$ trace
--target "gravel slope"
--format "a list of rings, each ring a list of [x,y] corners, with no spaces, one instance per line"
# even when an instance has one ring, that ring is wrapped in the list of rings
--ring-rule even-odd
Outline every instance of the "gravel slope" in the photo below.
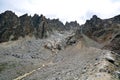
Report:
[[[17,41],[8,42],[0,44],[0,80],[46,80],[102,80],[103,74],[106,79],[103,80],[105,80],[117,80],[112,78],[114,76],[110,75],[112,74],[116,71],[118,71],[117,75],[119,73],[118,69],[119,65],[117,67],[115,66],[119,63],[117,62],[116,61],[116,57],[111,56],[112,53],[110,51],[98,49],[93,47],[87,46],[91,44],[97,44],[92,41],[87,42],[87,45],[85,44],[87,40],[91,40],[86,37],[86,38],[74,44],[64,47],[67,45],[63,42],[67,41],[65,40],[73,34],[71,33],[65,32],[63,33],[53,35],[47,39],[37,40],[33,38],[30,38],[28,37],[24,39],[20,39]],[[63,49],[59,50],[57,50],[56,45],[59,45],[57,44],[62,44]],[[98,73],[101,77],[98,79],[96,77],[97,74],[98,76]],[[103,72],[101,73],[100,71],[101,69],[101,65],[103,65],[102,70]],[[112,68],[106,67],[106,65],[109,66],[109,64]],[[111,63],[111,58],[115,64]],[[107,59],[106,56],[105,56],[108,52]],[[108,75],[108,71],[109,69],[110,73]],[[47,44],[47,49],[45,46]],[[51,44],[48,45],[48,42],[49,43]]]

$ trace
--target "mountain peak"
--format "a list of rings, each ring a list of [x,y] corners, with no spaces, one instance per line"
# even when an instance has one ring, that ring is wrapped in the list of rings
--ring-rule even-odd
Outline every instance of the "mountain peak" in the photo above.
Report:
[[[86,23],[84,24],[88,25],[93,24],[91,25],[98,23],[99,23],[103,20],[98,17],[96,16],[98,15],[93,15],[91,19],[90,20],[86,20]]]

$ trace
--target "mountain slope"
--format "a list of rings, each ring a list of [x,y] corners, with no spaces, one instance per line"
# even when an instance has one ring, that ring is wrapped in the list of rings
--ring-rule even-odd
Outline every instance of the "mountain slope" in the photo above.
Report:
[[[98,18],[95,14],[90,20],[87,20],[85,24],[81,26],[82,28],[81,28],[76,32],[80,32],[81,30],[82,29],[83,34],[87,35],[89,37],[99,43],[104,45],[104,49],[106,49],[114,51],[119,54],[120,50],[119,51],[120,47],[119,41],[120,39],[120,35],[119,37],[120,33],[119,34],[120,30],[120,17],[119,15],[109,19],[102,19]]]
[[[19,17],[14,13],[11,11],[7,11],[1,14],[0,15],[0,80],[119,80],[120,78],[120,54],[119,56],[120,48],[119,42],[120,38],[120,17],[119,15],[109,19],[102,19],[98,18],[95,14],[90,20],[87,20],[85,24],[81,25],[80,25],[75,21],[69,22],[71,23],[66,22],[65,26],[59,19],[50,19],[44,18],[46,17],[42,15],[40,16],[36,14],[33,16],[29,16],[26,14]]]

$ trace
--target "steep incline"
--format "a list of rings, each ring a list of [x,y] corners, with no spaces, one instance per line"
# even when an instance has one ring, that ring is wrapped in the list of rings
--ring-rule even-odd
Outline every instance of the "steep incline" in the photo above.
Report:
[[[92,19],[86,21],[86,23],[81,26],[82,28],[82,32],[90,38],[95,41],[99,43],[104,45],[104,49],[112,50],[113,51],[119,54],[120,52],[120,42],[119,44],[120,40],[120,32],[119,34],[120,30],[120,15],[114,17],[109,19],[101,19],[95,15],[91,18]],[[78,31],[79,32],[81,31],[81,27]]]
[[[22,79],[27,80],[93,80],[91,79],[98,80],[116,80],[113,75],[115,70],[113,69],[117,68],[117,66],[107,60],[111,59],[109,60],[115,59],[116,64],[117,62],[117,61],[115,57],[114,58],[115,54],[109,51],[97,49],[98,48],[86,47],[81,41],[76,44],[72,46],[67,47],[66,49],[59,52],[53,55],[51,59],[49,59],[49,62],[46,62],[38,68],[29,72],[23,75],[27,75],[22,78]],[[18,80],[21,76],[19,76],[19,77],[14,80]],[[109,66],[111,67],[106,67]],[[117,74],[116,72],[115,74]]]
[[[83,70],[86,66],[94,64],[96,62],[96,58],[100,58],[99,57],[102,53],[103,51],[98,49],[92,48],[88,48],[84,47],[84,46],[80,41],[79,43],[73,46],[70,46],[66,48],[66,49],[59,52],[55,54],[51,60],[46,64],[45,62],[44,65],[42,68],[38,69],[33,73],[30,75],[25,77],[24,79],[27,80],[32,80],[30,79],[35,80],[33,79],[38,80],[57,80],[55,79],[62,80],[73,80],[78,79],[82,76]]]
[[[82,34],[84,43],[85,45],[91,47],[102,48],[103,47],[102,44],[100,44],[97,42],[87,37],[86,35]]]

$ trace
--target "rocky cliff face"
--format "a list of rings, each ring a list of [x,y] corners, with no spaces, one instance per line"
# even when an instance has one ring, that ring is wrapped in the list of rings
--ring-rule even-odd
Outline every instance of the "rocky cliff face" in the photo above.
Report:
[[[99,43],[104,45],[104,49],[109,49],[118,53],[120,53],[120,43],[119,45],[120,39],[120,17],[119,15],[109,19],[102,19],[98,18],[95,14],[90,20],[87,20],[85,24],[80,27],[83,27],[79,29],[78,32],[80,32],[82,28],[83,35],[84,34],[88,36],[88,37],[98,42],[99,42]]]
[[[25,14],[19,17],[14,13],[11,11],[7,11],[1,14],[0,15],[0,42],[6,42],[10,40],[16,40],[20,37],[31,36],[35,36],[37,38],[41,38],[39,39],[45,38],[51,35],[55,30],[59,31],[70,30],[76,31],[76,33],[75,37],[80,38],[81,36],[81,32],[86,35],[90,38],[102,44],[103,44],[105,49],[109,49],[118,53],[120,53],[119,49],[120,49],[120,30],[120,15],[114,17],[109,19],[102,19],[98,18],[95,14],[89,21],[88,19],[84,25],[80,25],[76,22],[78,21],[68,22],[70,23],[66,22],[65,26],[59,19],[50,19],[44,18],[46,17],[42,15],[40,16],[36,14],[32,17],[33,16],[28,16],[28,14]]]
[[[17,34],[18,29],[16,32],[16,28],[20,27],[20,21],[18,17],[16,16],[18,15],[16,15],[10,11],[6,11],[5,13],[0,14],[0,42],[7,41],[9,40],[11,35],[13,35]],[[16,36],[15,35],[15,37],[16,37]]]
[[[36,14],[33,17],[29,16],[27,15],[29,14],[25,14],[19,17],[14,13],[11,11],[7,11],[1,14],[0,15],[0,42],[5,42],[11,40],[16,40],[20,37],[31,36],[35,36],[37,38],[46,38],[48,36],[55,30],[61,31],[62,29],[62,31],[68,29],[68,26],[70,26],[68,22],[66,27],[61,21],[60,23],[59,19],[52,19],[52,20],[45,18],[46,17],[42,15],[40,16]],[[76,22],[72,22],[72,27],[77,27],[75,26],[79,24]]]

